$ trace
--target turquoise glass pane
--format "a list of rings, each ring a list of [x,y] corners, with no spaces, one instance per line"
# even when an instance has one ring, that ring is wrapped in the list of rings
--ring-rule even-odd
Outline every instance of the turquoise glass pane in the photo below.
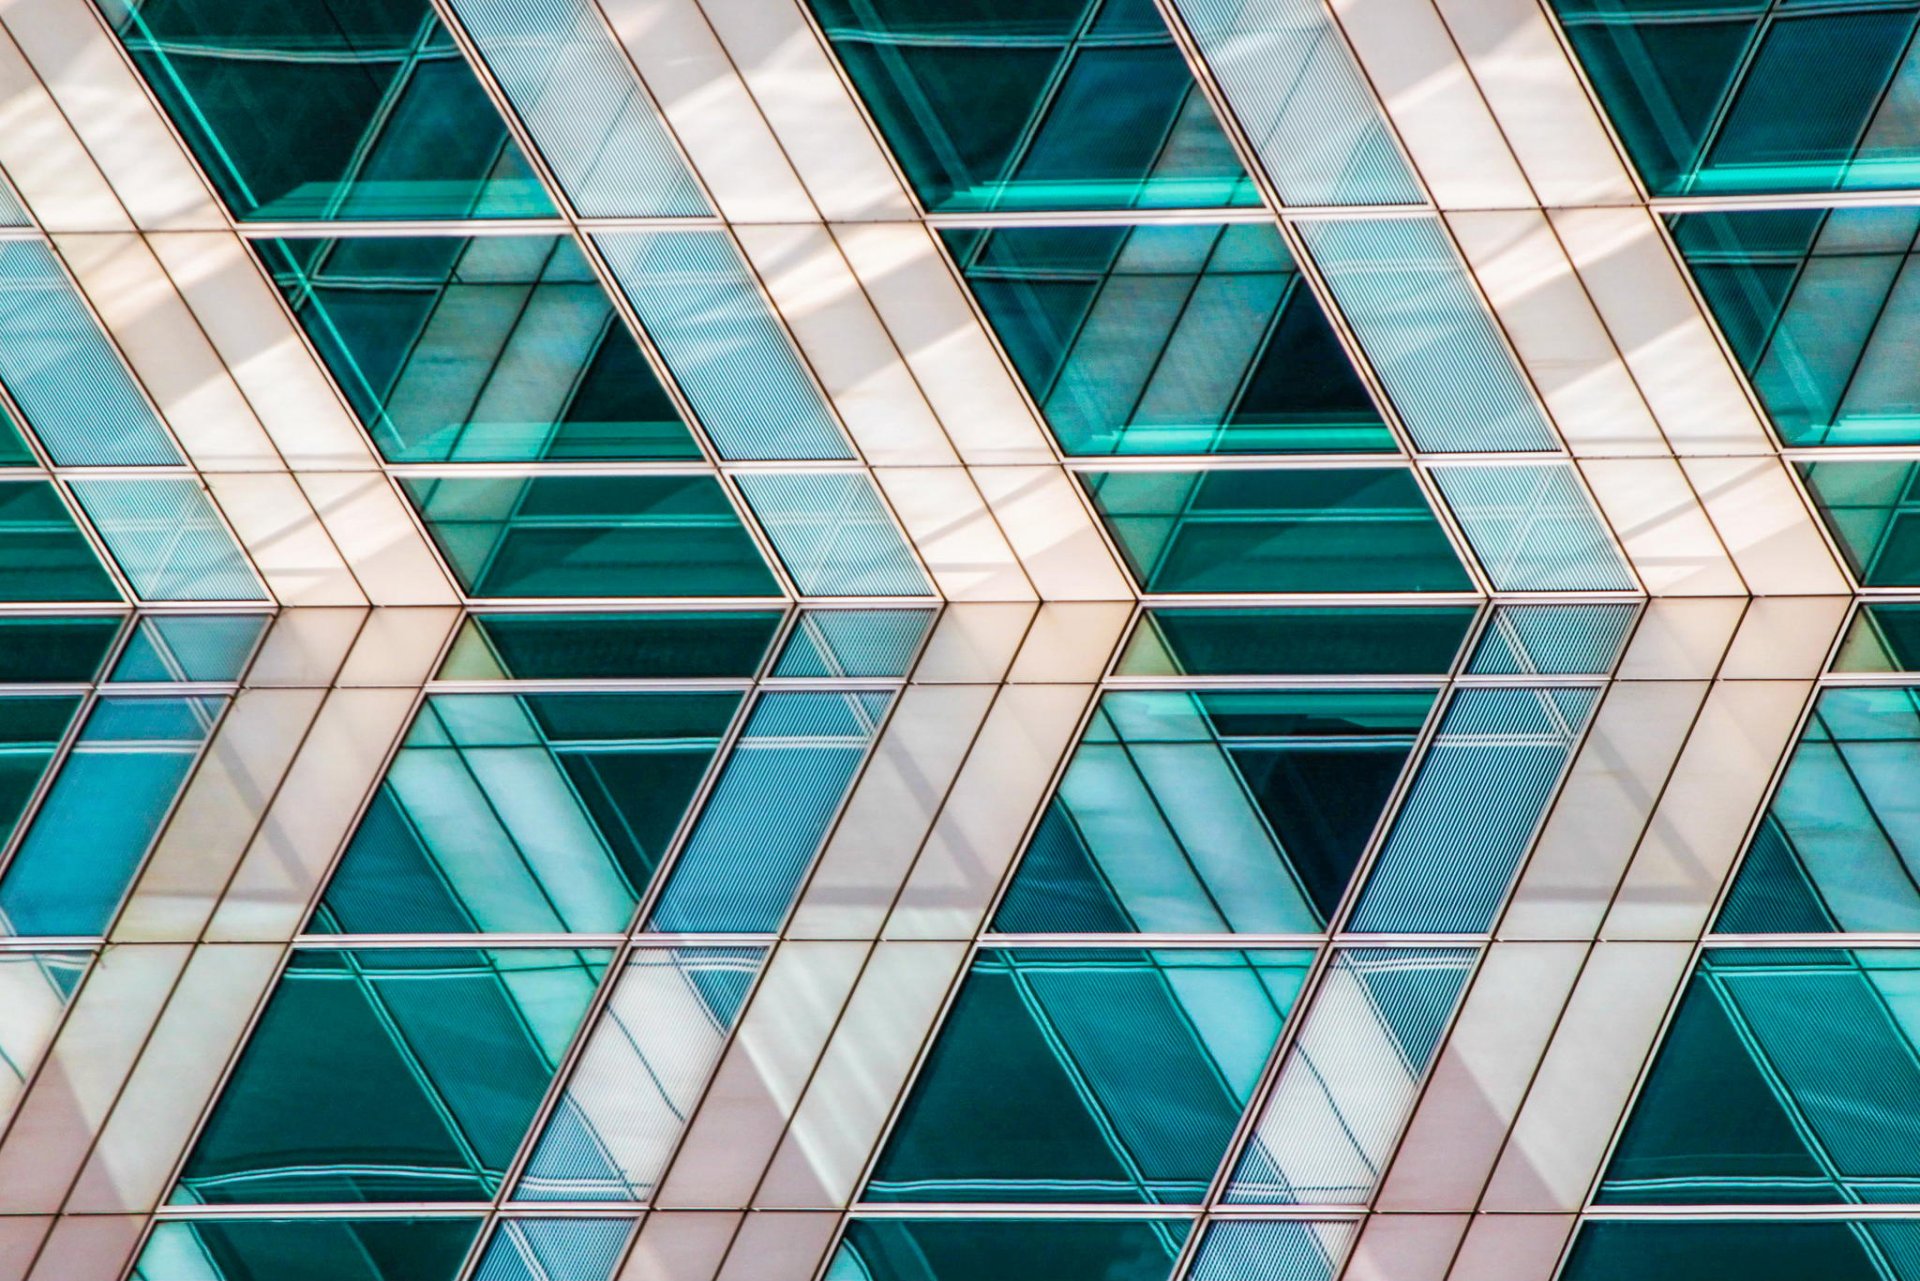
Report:
[[[299,321],[388,462],[658,460],[696,460],[701,454],[678,411],[599,283],[578,244],[570,236],[438,236],[255,241],[255,246]]]
[[[778,611],[673,611],[603,614],[482,614],[469,617],[437,675],[442,680],[656,679],[752,678],[757,672],[783,618]]]
[[[427,0],[96,0],[189,146],[237,217],[256,220],[379,219],[551,216],[554,210],[477,79]]]
[[[0,618],[0,684],[60,683],[84,683],[95,679],[123,623],[119,615],[104,615],[91,617],[21,616]]]
[[[903,536],[892,522],[869,473],[787,473],[749,472],[736,474],[735,481],[800,593],[811,596],[930,596],[932,592]]]
[[[171,476],[156,478],[87,478],[70,480],[71,491],[140,598],[151,601],[263,601],[268,599],[249,563],[196,478]]]
[[[766,953],[762,948],[642,947],[634,950],[519,1180],[515,1201],[639,1201],[652,1196],[730,1036]]]
[[[0,601],[118,601],[121,596],[50,482],[42,480],[0,480]]]
[[[1150,0],[988,0],[963,6],[940,0],[810,0],[811,8],[925,207],[935,211],[1223,206],[1258,204],[1258,196]]]
[[[1154,608],[1146,611],[1118,661],[1115,674],[1129,676],[1380,675],[1447,675],[1477,611],[1472,607],[1382,607]]]
[[[345,1219],[331,1217],[302,1219],[246,1219],[161,1222],[153,1228],[129,1281],[455,1281],[484,1220],[474,1217]]]
[[[1599,690],[1590,687],[1480,688],[1456,690],[1349,920],[1349,931],[1369,933],[1479,933],[1490,926],[1598,700]]]
[[[978,954],[911,1090],[864,1195],[868,1201],[1189,1204],[1201,1201],[1310,967],[1311,950],[1169,950],[989,949]]]
[[[832,692],[777,690],[761,694],[731,752],[653,910],[648,929],[667,932],[759,933],[777,931],[826,837],[893,696],[890,691]]]
[[[1910,105],[1920,79],[1912,37],[1920,8],[1913,0],[1874,0],[1842,5],[1727,0],[1551,0],[1568,36],[1647,184],[1655,195],[1824,191],[1908,187],[1920,182],[1920,123]]]
[[[5,846],[33,798],[41,780],[65,736],[81,701],[77,696],[28,696],[0,697],[0,849]]]
[[[317,933],[623,932],[690,805],[738,705],[739,693],[581,693],[431,695],[414,723],[351,841],[311,927]]]
[[[225,682],[238,680],[270,619],[264,614],[228,615],[152,615],[142,618],[116,662],[110,681],[117,683]]]
[[[819,609],[802,611],[770,675],[786,678],[876,678],[905,676],[936,616],[931,609],[875,609]]]
[[[1333,1281],[1357,1232],[1354,1223],[1337,1221],[1215,1220],[1204,1237],[1187,1274],[1187,1281]]]
[[[627,1240],[637,1220],[616,1218],[542,1219],[502,1220],[472,1274],[472,1281],[609,1281],[624,1252]]]
[[[945,234],[968,283],[1065,452],[1076,455],[1394,451],[1396,443],[1273,225],[1021,227]]]
[[[1896,1220],[1856,1221],[1588,1221],[1581,1226],[1561,1277],[1566,1281],[1782,1281],[1916,1281],[1920,1274],[1920,1225]]]
[[[1715,949],[1704,952],[1601,1182],[1596,1200],[1609,1204],[1774,1204],[1913,1203],[1920,1192],[1920,1065],[1915,1040],[1920,1028],[1920,952],[1907,949]]]
[[[420,511],[428,529],[468,593],[477,597],[696,597],[779,596],[780,589],[717,480],[712,475],[546,476],[531,477],[455,476],[402,479],[402,487]]]
[[[4,407],[0,405],[0,467],[27,466],[38,466],[38,460],[22,436],[19,427]]]
[[[1473,585],[1409,470],[1391,468],[1244,469],[1194,472],[1090,472],[1081,476],[1136,580],[1150,593],[1280,593],[1470,591]]]
[[[1851,623],[1831,667],[1834,672],[1862,672],[1883,673],[1920,671],[1920,604],[1888,602],[1862,604]]]
[[[1501,604],[1493,612],[1465,670],[1474,675],[1608,675],[1621,655],[1639,607],[1629,604]]]
[[[103,934],[148,850],[159,833],[227,699],[223,697],[102,698],[94,706],[0,882],[0,934],[62,936]]]
[[[495,1193],[611,959],[611,952],[555,949],[295,951],[185,1164],[173,1203],[246,1204],[484,1201]]]
[[[1315,933],[1324,928],[1378,822],[1434,700],[1433,691],[1204,692],[1128,691],[1103,696],[993,920],[996,932]]]
[[[1920,464],[1896,460],[1798,462],[1797,465],[1817,508],[1854,573],[1865,587],[1920,586]]]
[[[1569,463],[1432,467],[1433,477],[1496,591],[1628,591],[1637,585]]]
[[[1065,1277],[1098,1278],[1102,1281],[1167,1281],[1191,1226],[1187,1219],[1129,1219],[1121,1220],[875,1219],[851,1221],[822,1281],[1058,1281]]]
[[[1472,949],[1381,949],[1342,950],[1326,972],[1222,1198],[1232,1204],[1365,1205],[1387,1164],[1476,960]]]
[[[66,466],[179,464],[181,456],[47,244],[38,240],[0,240],[0,377],[55,464]]]

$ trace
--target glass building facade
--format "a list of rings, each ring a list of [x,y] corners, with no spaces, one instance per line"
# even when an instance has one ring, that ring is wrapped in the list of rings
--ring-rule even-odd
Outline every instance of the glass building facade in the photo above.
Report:
[[[1920,3],[1910,0],[27,0],[0,6],[0,1281],[1920,1281],[1920,169]]]

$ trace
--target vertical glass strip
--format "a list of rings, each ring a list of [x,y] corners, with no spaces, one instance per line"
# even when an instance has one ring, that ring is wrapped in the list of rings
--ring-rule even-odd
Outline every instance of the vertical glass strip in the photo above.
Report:
[[[870,476],[863,473],[782,473],[752,472],[734,477],[801,594],[813,596],[926,596],[932,593],[907,544],[889,518]]]
[[[1496,591],[1625,591],[1634,589],[1635,582],[1569,463],[1435,466],[1430,471]]]
[[[165,477],[76,479],[70,484],[77,499],[140,598],[156,601],[258,601],[267,599],[247,560],[220,519],[196,479],[178,476]]]

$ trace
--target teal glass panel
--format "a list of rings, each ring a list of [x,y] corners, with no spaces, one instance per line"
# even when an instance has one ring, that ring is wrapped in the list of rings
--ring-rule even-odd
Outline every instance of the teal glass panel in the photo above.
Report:
[[[1474,607],[1306,607],[1153,608],[1146,611],[1117,663],[1117,676],[1447,675],[1476,614]]]
[[[1782,439],[1788,446],[1920,444],[1920,372],[1911,354],[1920,337],[1920,257],[1914,242],[1920,231],[1920,208],[1851,208],[1836,210],[1760,210],[1705,213],[1673,218],[1674,239]]]
[[[783,618],[779,611],[664,611],[643,613],[481,614],[468,618],[437,675],[442,680],[663,679],[747,679],[756,675]]]
[[[760,695],[654,907],[648,929],[667,932],[759,933],[777,931],[826,837],[894,695],[889,691],[835,692],[776,690]]]
[[[121,600],[120,594],[51,483],[44,480],[0,480],[0,601],[85,602]]]
[[[91,617],[19,616],[0,618],[0,684],[59,683],[86,683],[96,678],[123,622],[119,615],[104,615]]]
[[[1433,467],[1430,472],[1496,591],[1634,591],[1636,583],[1569,463]]]
[[[326,1218],[281,1219],[263,1218],[161,1222],[154,1227],[128,1281],[455,1281],[485,1220],[477,1217],[394,1217],[366,1219]]]
[[[1297,225],[1349,325],[1418,448],[1430,452],[1544,450],[1556,448],[1558,441],[1503,342],[1466,268],[1437,217],[1338,219],[1304,220]]]
[[[151,601],[265,601],[267,595],[197,478],[171,476],[155,478],[88,478],[69,481],[74,496],[140,598]]]
[[[1202,1200],[1309,969],[1311,950],[1277,950],[989,949],[977,954],[875,1168],[864,1197],[871,1202],[1031,1202],[1191,1204]]]
[[[745,472],[733,477],[801,594],[812,596],[927,596],[933,594],[905,540],[893,523],[869,473],[791,473]]]
[[[1185,1219],[1027,1220],[1001,1219],[853,1219],[822,1281],[1056,1281],[1068,1277],[1120,1281],[1167,1281],[1192,1224]]]
[[[1604,1204],[1780,1204],[1911,1203],[1920,1199],[1920,1092],[1920,952],[1907,949],[1714,949],[1704,952],[1596,1193]]]
[[[593,240],[721,457],[731,460],[847,460],[855,456],[755,279],[726,232],[717,229],[606,231]]]
[[[1831,669],[1837,673],[1887,673],[1920,671],[1920,603],[1863,603],[1849,625]]]
[[[551,216],[553,207],[429,0],[270,0],[236,5],[227,0],[96,0],[189,146],[236,216],[254,220],[389,219]]]
[[[350,843],[310,928],[314,931],[358,934],[623,932],[703,780],[741,697],[737,693],[434,694],[427,699]]]
[[[1254,6],[1238,0],[1172,0],[1283,202],[1292,205],[1370,205],[1421,202],[1422,194],[1413,173],[1394,145],[1378,106],[1329,14],[1317,0],[1267,0]]]
[[[55,464],[65,466],[179,464],[181,456],[49,247],[39,240],[0,240],[0,377]]]
[[[1865,587],[1920,586],[1920,465],[1909,461],[1877,460],[1796,463],[1816,506],[1855,575]]]
[[[936,616],[931,609],[819,609],[802,611],[771,674],[783,678],[876,678],[905,676]]]
[[[1564,1281],[1777,1281],[1915,1281],[1920,1278],[1920,1227],[1909,1221],[1774,1221],[1748,1219],[1735,1221],[1587,1221],[1581,1226],[1561,1276]]]
[[[1920,771],[1920,687],[1829,689],[1820,694],[1740,869],[1715,928],[1720,933],[1920,931],[1920,801],[1911,782]]]
[[[148,850],[160,832],[198,756],[228,700],[224,697],[102,698],[94,705],[0,882],[0,933],[25,936],[82,936],[103,934]]]
[[[996,932],[1313,933],[1324,930],[1390,798],[1434,700],[1434,691],[1173,692],[1129,691],[1104,694],[993,920]]]
[[[1875,0],[1839,5],[1737,0],[1551,0],[1568,35],[1647,185],[1658,195],[1824,191],[1908,187],[1920,184],[1920,121],[1911,109],[1920,75],[1912,40],[1920,8],[1913,0]]]
[[[1477,958],[1472,949],[1382,949],[1341,950],[1326,972],[1223,1196],[1228,1204],[1365,1205],[1389,1159]]]
[[[28,808],[79,707],[80,699],[75,696],[11,695],[0,699],[0,850],[4,848]]]
[[[420,511],[429,532],[469,594],[478,597],[705,597],[778,596],[781,590],[715,477],[705,475],[547,476],[528,477],[456,476],[402,478],[402,487]]]
[[[1091,472],[1081,476],[1136,580],[1150,593],[1286,593],[1472,591],[1473,585],[1410,471],[1397,467],[1368,468],[1239,469],[1195,472]]]
[[[617,1218],[546,1218],[502,1220],[472,1274],[472,1281],[609,1281],[618,1265],[637,1220]]]
[[[0,1115],[11,1116],[59,1029],[63,1017],[93,959],[90,951],[11,951],[0,953]]]
[[[1465,670],[1474,675],[1609,675],[1619,658],[1638,612],[1637,605],[1623,604],[1502,604],[1494,610]]]
[[[1203,207],[1258,204],[1259,198],[1151,0],[997,0],[965,5],[939,0],[810,0],[811,8],[925,207],[933,211]]]
[[[295,951],[184,1166],[173,1204],[243,1204],[483,1201],[495,1194],[612,957],[609,951],[549,949],[375,949]]]
[[[1479,933],[1489,928],[1600,696],[1592,687],[1478,688],[1456,690],[1347,925],[1350,931],[1368,933]]]
[[[1357,1233],[1354,1223],[1337,1221],[1215,1220],[1205,1234],[1187,1274],[1187,1281],[1333,1281]]]
[[[764,948],[639,947],[632,953],[513,1194],[516,1201],[641,1201],[652,1196],[734,1027],[765,956]]]
[[[27,466],[37,466],[39,461],[23,437],[18,426],[4,406],[0,406],[0,467]]]
[[[945,233],[946,244],[1065,452],[1077,455],[1395,451],[1396,443],[1274,226],[1267,224],[1045,227]]]
[[[119,657],[109,680],[115,683],[225,682],[238,680],[270,620],[265,614],[219,615],[150,615],[142,618]]]
[[[383,456],[390,462],[689,460],[701,457],[697,444],[571,236],[436,236],[264,240],[254,246]]]
[[[452,0],[452,6],[575,208],[585,217],[634,217],[708,214],[711,210],[598,9],[587,0]]]

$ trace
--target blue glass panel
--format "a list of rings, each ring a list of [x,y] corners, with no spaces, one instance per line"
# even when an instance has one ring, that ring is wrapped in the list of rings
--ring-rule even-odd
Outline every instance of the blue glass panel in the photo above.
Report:
[[[1581,687],[1457,689],[1347,925],[1354,932],[1415,933],[1476,933],[1488,929],[1600,695],[1597,689]]]
[[[195,615],[150,615],[143,618],[122,651],[109,680],[116,683],[137,682],[213,682],[238,680],[270,619],[264,614],[224,615]]]
[[[890,519],[871,477],[863,473],[780,473],[752,472],[736,474],[735,480],[801,594],[823,596],[926,596],[932,593],[909,547]]]
[[[1860,583],[1869,587],[1920,586],[1920,464],[1899,460],[1872,459],[1796,463],[1820,514]]]
[[[746,679],[756,675],[784,617],[770,610],[662,610],[645,612],[480,614],[468,618],[437,675],[440,680],[642,679]]]
[[[802,612],[771,674],[777,677],[829,678],[834,677],[876,678],[905,676],[936,614],[932,609],[819,609]]]
[[[1332,1281],[1357,1232],[1354,1224],[1341,1221],[1215,1220],[1202,1241],[1187,1274],[1187,1281]]]
[[[169,698],[103,698],[94,706],[0,883],[0,932],[15,935],[83,936],[103,933],[161,827],[227,700],[221,697]]]
[[[477,1217],[393,1217],[372,1219],[326,1218],[281,1219],[265,1218],[162,1222],[153,1227],[129,1281],[455,1281],[485,1220]]]
[[[756,933],[777,930],[826,836],[893,696],[890,692],[847,693],[772,691],[761,694],[655,907],[648,929],[669,932]]]
[[[1166,1281],[1192,1224],[1185,1219],[889,1219],[852,1220],[822,1281],[1059,1281],[1063,1278],[1097,1278],[1101,1281]]]
[[[1352,608],[1307,606],[1260,608],[1153,608],[1145,611],[1116,666],[1116,674],[1128,676],[1417,675],[1445,676],[1478,612],[1471,606],[1373,606]]]
[[[1563,1281],[1793,1281],[1920,1281],[1920,1235],[1911,1221],[1806,1221],[1749,1219],[1734,1221],[1587,1221],[1581,1226],[1562,1274]]]
[[[1466,670],[1475,675],[1608,675],[1620,656],[1639,607],[1631,604],[1502,604],[1494,610]]]
[[[502,1220],[472,1275],[472,1281],[609,1281],[622,1256],[628,1238],[637,1220],[617,1218]]]
[[[1573,591],[1634,590],[1635,581],[1568,463],[1433,467],[1432,474],[1496,591]]]
[[[0,600],[38,602],[117,601],[121,596],[52,484],[44,480],[0,480]]]
[[[853,456],[819,392],[727,234],[716,229],[603,232],[593,239],[720,455],[730,460],[847,459]]]
[[[0,240],[0,376],[55,464],[63,466],[177,464],[182,460],[165,430],[62,269],[49,246],[38,240]]]
[[[88,478],[69,481],[75,497],[140,598],[152,601],[259,601],[268,599],[246,558],[219,517],[198,480],[185,477],[156,478]]]

